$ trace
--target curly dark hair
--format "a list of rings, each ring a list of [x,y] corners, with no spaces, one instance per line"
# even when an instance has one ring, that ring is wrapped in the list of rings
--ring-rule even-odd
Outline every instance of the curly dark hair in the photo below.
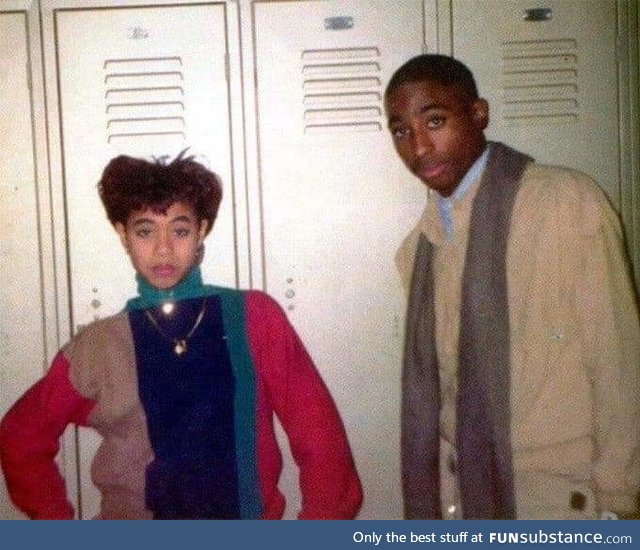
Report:
[[[201,223],[205,219],[208,223],[207,233],[210,231],[217,215],[222,197],[222,187],[219,177],[199,163],[191,156],[185,158],[183,150],[175,159],[168,161],[166,157],[155,158],[153,162],[123,155],[113,158],[107,165],[98,184],[98,190],[109,220],[114,225],[118,223],[126,224],[131,213],[142,210],[150,209],[154,212],[164,214],[171,205],[177,202],[181,202],[191,207]]]
[[[395,71],[386,87],[385,98],[402,85],[408,83],[431,81],[446,86],[456,86],[472,100],[478,99],[478,92],[476,83],[473,75],[466,65],[452,57],[438,54],[423,54],[410,59]]]

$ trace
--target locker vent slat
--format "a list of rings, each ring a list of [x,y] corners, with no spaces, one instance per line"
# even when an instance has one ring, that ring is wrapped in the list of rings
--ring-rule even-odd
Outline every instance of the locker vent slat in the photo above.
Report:
[[[182,59],[178,57],[159,57],[157,58],[111,59],[104,62],[105,107],[107,116],[106,137],[108,143],[115,144],[139,143],[140,139],[160,137],[186,141],[184,77]]]
[[[382,87],[380,56],[380,50],[374,46],[361,48],[317,49],[303,51],[301,57],[301,69],[303,100],[303,116],[304,132],[308,134],[356,132],[379,132],[383,130]]]
[[[506,120],[550,120],[574,122],[579,116],[578,85],[578,54],[576,41],[572,39],[560,39],[562,40],[516,41],[502,43],[503,114]]]

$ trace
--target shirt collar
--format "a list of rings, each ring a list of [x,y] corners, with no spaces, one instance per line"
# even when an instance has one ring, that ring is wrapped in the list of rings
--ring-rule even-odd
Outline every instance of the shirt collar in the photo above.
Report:
[[[437,193],[435,193],[439,216],[445,238],[449,242],[453,241],[454,231],[454,222],[452,213],[453,205],[463,199],[472,185],[482,174],[486,165],[489,156],[490,146],[487,146],[483,152],[476,160],[466,173],[453,193],[448,197],[443,197]]]

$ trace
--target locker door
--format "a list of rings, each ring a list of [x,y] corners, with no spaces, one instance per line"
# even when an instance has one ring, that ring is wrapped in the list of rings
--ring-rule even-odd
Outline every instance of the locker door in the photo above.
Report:
[[[96,184],[107,161],[120,153],[146,157],[168,155],[172,157],[187,147],[222,178],[225,195],[216,224],[208,241],[203,270],[205,280],[235,287],[237,277],[234,227],[230,137],[229,96],[226,75],[226,17],[224,3],[157,7],[59,10],[55,12],[65,193],[67,220],[72,318],[74,328],[121,310],[126,299],[136,294],[133,270],[106,218],[96,190]],[[96,436],[83,433],[80,445],[83,517],[91,517],[98,511],[97,495],[89,480],[89,467],[96,445]]]
[[[350,1],[311,1],[261,2],[254,5],[263,228],[264,286],[283,306],[305,342],[342,413],[366,492],[361,518],[396,518],[401,516],[399,473],[399,388],[403,298],[393,264],[394,252],[424,203],[424,193],[397,160],[386,127],[381,95],[392,72],[407,58],[420,52],[423,44],[423,5],[420,0],[404,1],[400,10],[396,1]],[[299,509],[294,470],[289,463],[285,479],[289,517]]]
[[[42,375],[45,358],[45,342],[42,306],[42,279],[39,258],[37,195],[32,109],[30,98],[27,18],[25,12],[0,12],[0,150],[2,154],[0,161],[0,203],[2,211],[0,218],[0,269],[3,275],[0,287],[0,398],[0,418],[23,392]],[[2,476],[0,476],[0,519],[17,519],[21,517],[9,502]]]
[[[587,0],[579,2],[552,0],[537,4],[522,0],[509,1],[486,0],[479,11],[475,0],[454,0],[453,5],[453,53],[468,65],[477,77],[480,94],[489,100],[491,112],[490,136],[520,148],[542,162],[565,165],[582,170],[596,179],[618,208],[620,203],[616,37],[616,5],[608,0]]]

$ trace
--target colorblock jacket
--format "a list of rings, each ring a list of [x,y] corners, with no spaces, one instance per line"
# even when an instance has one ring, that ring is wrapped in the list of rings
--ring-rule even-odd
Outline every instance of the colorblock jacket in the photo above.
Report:
[[[57,354],[48,373],[15,404],[2,421],[0,440],[2,465],[11,499],[28,517],[42,519],[72,519],[74,512],[54,460],[60,437],[68,424],[93,427],[103,438],[92,464],[92,480],[102,493],[100,519],[242,519],[253,518],[276,519],[283,516],[285,501],[277,486],[283,463],[274,431],[274,413],[282,424],[299,470],[302,501],[299,519],[351,519],[357,514],[363,495],[339,412],[305,349],[279,306],[264,293],[203,286],[197,268],[175,293],[176,318],[160,327],[166,334],[161,334],[149,319],[148,312],[162,322],[157,295],[142,283],[140,298],[130,301],[125,312],[91,324],[80,332]],[[201,323],[186,343],[187,352],[179,356],[167,338],[168,327],[177,327],[184,336],[200,311],[205,310]]]

